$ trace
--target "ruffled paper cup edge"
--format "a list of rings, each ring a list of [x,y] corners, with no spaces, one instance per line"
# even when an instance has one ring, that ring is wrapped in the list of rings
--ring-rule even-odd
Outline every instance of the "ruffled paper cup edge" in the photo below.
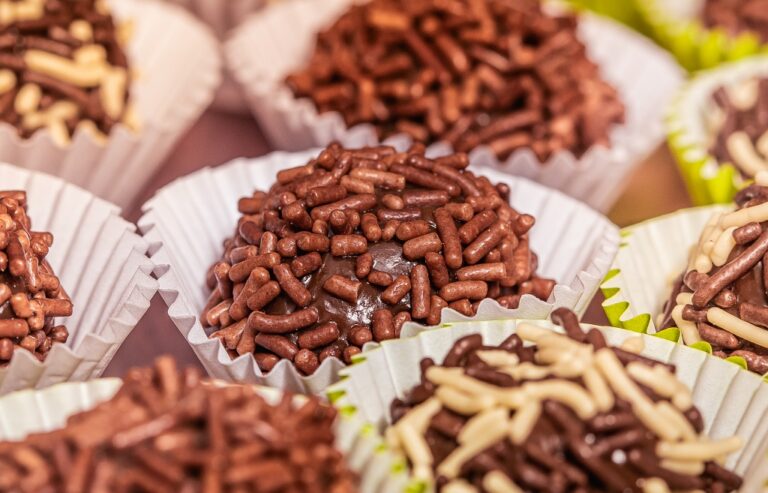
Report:
[[[357,360],[354,365],[343,369],[341,380],[326,390],[326,395],[331,403],[347,415],[358,415],[360,423],[364,423],[366,432],[373,435],[378,442],[378,448],[387,453],[394,459],[391,468],[391,474],[406,485],[400,491],[411,493],[432,491],[428,483],[409,477],[407,459],[390,448],[380,430],[387,425],[383,422],[375,423],[367,420],[360,406],[369,406],[372,401],[381,401],[381,397],[374,390],[363,403],[352,399],[354,392],[350,390],[355,377],[354,373],[367,365],[367,359],[381,354],[391,372],[385,377],[377,373],[377,377],[391,386],[394,379],[387,353],[402,352],[390,348],[399,346],[418,345],[421,349],[430,345],[424,340],[434,334],[445,334],[444,340],[447,346],[464,335],[480,333],[486,341],[489,335],[500,342],[503,338],[516,331],[516,327],[524,323],[530,323],[562,333],[562,329],[545,320],[535,320],[515,319],[506,321],[484,322],[474,321],[450,324],[421,333],[413,337],[376,343]],[[695,354],[695,350],[672,342],[665,338],[654,334],[634,334],[611,327],[582,324],[582,326],[598,328],[605,334],[610,344],[614,345],[635,335],[642,337],[645,347],[642,354],[668,362],[674,354],[679,351]],[[758,451],[765,455],[768,451],[759,449],[759,444],[751,451],[754,458],[748,462],[752,464],[746,472],[755,475],[761,474],[756,466],[760,463]],[[752,379],[760,379],[757,375],[744,372],[730,370],[730,365],[723,364],[724,372],[732,375],[732,380],[745,373],[741,378]],[[768,388],[763,384],[753,384],[755,394],[760,392],[765,393]],[[713,361],[719,366],[718,358],[703,355],[704,361]],[[383,412],[386,420],[389,403],[378,403],[385,406]],[[764,427],[763,433],[768,435],[768,428]],[[722,407],[723,399],[719,403],[718,412]],[[768,463],[768,457],[764,457],[763,463]],[[501,336],[491,334],[502,331]],[[418,375],[418,368],[414,367],[414,372]]]
[[[503,170],[514,170],[554,188],[558,188],[602,212],[607,212],[619,196],[621,180],[614,177],[628,178],[632,170],[664,140],[663,126],[659,122],[652,125],[635,123],[631,128],[628,124],[614,125],[611,131],[611,147],[595,144],[578,159],[570,150],[559,151],[544,162],[539,161],[530,148],[519,149],[501,161],[486,144],[469,151],[470,158],[483,165]],[[267,8],[250,17],[228,35],[223,48],[228,69],[241,87],[256,119],[271,142],[278,148],[291,150],[322,145],[329,135],[345,144],[372,145],[379,142],[373,126],[366,123],[347,128],[340,113],[334,112],[318,113],[313,103],[307,98],[294,98],[289,88],[281,82],[265,79],[238,54],[248,47],[247,33]],[[621,171],[610,174],[616,192],[597,197],[591,190],[583,190],[584,186],[568,188],[569,180],[538,179],[545,169],[557,166],[563,171],[575,177],[585,174],[586,162],[593,171],[597,166]],[[650,47],[655,45],[627,27],[609,18],[582,13],[595,30],[600,25],[636,38]],[[399,134],[385,139],[383,143],[403,149],[413,142],[407,134]],[[451,152],[452,146],[446,142],[438,142],[429,146],[429,151],[436,156]],[[671,59],[669,65],[664,69],[671,72],[679,69]],[[300,139],[287,139],[287,136],[302,134]],[[678,84],[682,82],[682,76],[677,74]]]
[[[649,27],[650,34],[659,44],[673,54],[683,68],[691,72],[714,67],[724,62],[733,61],[768,51],[768,44],[762,44],[755,34],[745,33],[735,36],[729,36],[724,30],[707,28],[698,19],[676,20],[665,10],[663,0],[642,0],[635,2],[640,16]]]
[[[168,315],[193,349],[208,373],[213,377],[229,381],[240,381],[238,373],[247,375],[245,382],[305,393],[320,393],[337,380],[339,371],[346,366],[338,358],[330,358],[322,363],[316,372],[310,376],[301,375],[289,361],[282,360],[264,376],[252,355],[242,355],[234,359],[229,356],[219,340],[208,338],[199,320],[199,310],[195,310],[193,302],[185,298],[183,284],[175,274],[171,256],[156,225],[153,197],[141,207],[143,214],[137,223],[142,235],[149,244],[149,255],[155,266],[154,273],[158,281],[158,291],[168,307]],[[476,315],[470,318],[448,308],[444,309],[442,323],[462,322],[470,319],[495,320],[519,317],[544,319],[557,307],[566,306],[583,315],[619,249],[619,230],[608,219],[577,200],[558,191],[524,178],[509,177],[567,201],[574,207],[584,207],[603,219],[605,231],[599,244],[600,249],[585,268],[579,271],[570,284],[556,284],[549,301],[542,301],[531,295],[524,295],[517,309],[502,308],[495,300],[487,299],[482,301]],[[279,161],[288,161],[285,156],[315,156],[321,149],[313,149],[300,153],[274,152],[265,156],[246,160],[249,166],[263,166]],[[213,169],[224,173],[245,161],[241,157]],[[412,322],[404,326],[405,335],[422,331],[425,326]],[[179,179],[212,171],[213,168],[204,168]],[[474,167],[474,171],[483,171],[482,167]],[[492,169],[491,173],[504,173]],[[175,181],[165,186],[172,186]]]
[[[687,346],[683,343],[680,331],[677,327],[666,327],[659,330],[656,326],[653,318],[656,314],[640,310],[631,309],[633,302],[628,286],[634,281],[626,279],[618,255],[600,287],[602,293],[605,299],[601,305],[610,325],[627,331],[659,337],[677,344],[699,350],[711,355],[713,351],[711,345],[704,341]],[[633,232],[656,222],[691,213],[711,210],[712,213],[723,210],[723,205],[714,205],[684,209],[639,223],[621,230],[622,242],[619,249],[626,251],[632,248],[632,240]],[[725,357],[725,361],[735,364],[747,372],[747,364],[744,358],[737,356]],[[768,383],[768,372],[762,378]],[[667,276],[680,274],[664,272]]]

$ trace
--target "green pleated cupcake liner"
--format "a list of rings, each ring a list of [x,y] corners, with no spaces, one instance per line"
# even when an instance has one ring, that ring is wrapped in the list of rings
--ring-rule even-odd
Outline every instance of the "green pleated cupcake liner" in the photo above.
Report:
[[[682,345],[680,330],[676,327],[660,327],[658,317],[662,314],[665,302],[669,299],[674,281],[681,275],[687,264],[691,246],[696,244],[706,223],[713,214],[727,210],[727,206],[714,205],[710,206],[686,209],[622,229],[622,242],[612,267],[601,286],[605,301],[601,304],[609,322],[612,326],[643,334],[652,334]],[[712,347],[708,342],[703,341],[689,346],[712,355]],[[747,369],[747,363],[742,357],[734,356],[725,360]],[[762,378],[768,382],[768,373]]]
[[[665,123],[669,147],[679,167],[680,171],[692,200],[695,205],[705,205],[717,203],[730,203],[737,191],[748,183],[732,163],[719,163],[709,152],[709,137],[705,122],[705,118],[709,111],[712,93],[720,86],[735,84],[755,76],[768,77],[768,55],[760,55],[739,61],[728,63],[714,69],[703,71],[693,77],[680,91],[667,111]]]
[[[692,72],[717,66],[725,62],[737,60],[763,52],[768,52],[768,45],[762,44],[756,35],[749,33],[732,36],[721,29],[709,29],[698,19],[702,2],[694,0],[633,0],[643,25],[647,26],[650,36],[662,46],[671,52],[682,66]]]
[[[529,323],[551,330],[562,331],[549,321],[513,320],[475,321],[444,324],[437,328],[420,332],[416,336],[387,341],[359,355],[355,364],[342,370],[342,380],[328,389],[327,396],[345,414],[358,417],[366,423],[365,432],[379,439],[378,449],[395,460],[389,464],[392,477],[404,487],[399,491],[407,493],[425,493],[433,491],[434,486],[412,476],[409,472],[406,458],[389,446],[382,436],[391,422],[389,410],[391,402],[396,398],[401,398],[420,381],[419,363],[425,356],[441,362],[456,340],[470,334],[481,334],[486,345],[497,345],[517,330],[518,324]],[[757,376],[703,353],[650,334],[642,335],[644,349],[642,354],[660,361],[673,364],[680,369],[678,376],[685,385],[691,389],[695,404],[701,411],[706,424],[705,433],[716,439],[736,435],[743,437],[748,446],[726,458],[725,465],[744,476],[747,487],[742,492],[756,493],[755,484],[761,484],[768,464],[765,452],[768,436],[768,422],[763,418],[768,411],[768,386]],[[609,327],[598,327],[611,345],[619,346],[635,334]]]
[[[650,36],[651,31],[650,27],[641,14],[638,5],[643,0],[625,0],[621,1],[613,0],[565,0],[567,4],[578,10],[588,10],[613,19],[624,24],[641,33]]]

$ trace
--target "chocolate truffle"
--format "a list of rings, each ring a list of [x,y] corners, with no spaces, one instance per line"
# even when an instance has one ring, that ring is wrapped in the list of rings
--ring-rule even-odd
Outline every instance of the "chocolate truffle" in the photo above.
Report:
[[[223,259],[209,268],[207,282],[212,294],[201,316],[202,325],[212,327],[210,336],[220,338],[233,357],[253,352],[262,371],[269,371],[281,359],[292,360],[303,374],[312,374],[326,357],[336,357],[348,363],[366,342],[398,338],[402,324],[410,319],[438,325],[443,308],[450,307],[466,315],[474,315],[482,298],[493,298],[506,307],[515,308],[525,293],[547,300],[555,282],[536,275],[538,260],[529,245],[529,232],[535,221],[532,216],[515,211],[509,204],[509,187],[468,172],[466,154],[453,154],[434,159],[426,158],[421,145],[402,153],[385,146],[347,150],[334,143],[305,165],[279,171],[276,184],[266,193],[258,192],[239,201],[240,218],[234,236],[225,242]]]
[[[719,163],[732,163],[745,178],[753,178],[759,171],[768,170],[768,78],[750,78],[741,82],[718,88],[712,95],[712,106],[706,111],[709,116],[707,121],[712,140],[710,151]]]
[[[23,442],[0,442],[0,490],[32,492],[151,492],[155,493],[196,492],[232,493],[249,491],[270,493],[307,492],[354,493],[357,489],[357,478],[347,467],[341,454],[335,447],[334,423],[337,411],[312,397],[298,404],[289,393],[276,405],[269,404],[252,387],[236,385],[222,386],[202,379],[196,370],[178,371],[172,358],[164,357],[157,360],[153,368],[130,370],[116,396],[91,410],[72,416],[64,429],[29,436]]]
[[[737,210],[712,214],[692,252],[687,267],[675,284],[658,327],[663,328],[674,326],[679,328],[684,342],[689,345],[703,341],[710,344],[714,354],[721,357],[738,356],[744,358],[749,369],[760,374],[768,373],[768,310],[766,256],[768,252],[768,233],[765,226],[768,219],[768,171],[757,174],[757,183],[740,191],[735,198]]]
[[[755,34],[763,43],[768,43],[768,0],[705,0],[702,12],[702,18],[706,27],[724,29],[729,35],[734,36],[748,32]]]
[[[54,343],[67,341],[68,335],[67,327],[54,325],[54,317],[66,317],[72,315],[72,303],[49,264],[45,259],[53,243],[53,234],[46,232],[31,231],[31,222],[26,213],[26,193],[22,191],[0,191],[0,365],[8,365],[15,350],[22,348],[29,351],[40,360],[44,360]]]
[[[101,139],[120,121],[134,126],[128,104],[130,77],[127,58],[121,46],[120,36],[104,0],[17,0],[4,2],[0,11],[0,121],[16,127],[20,136],[27,138],[40,129],[47,129],[58,144],[65,145],[78,129],[91,132],[94,137]]]
[[[719,464],[720,459],[743,446],[739,437],[711,440],[703,434],[703,416],[692,403],[690,391],[675,377],[675,367],[648,359],[630,350],[630,344],[621,348],[609,347],[599,329],[583,332],[574,313],[560,308],[552,316],[564,328],[565,334],[522,322],[516,332],[497,346],[486,346],[480,333],[466,336],[455,342],[440,366],[430,359],[421,361],[422,382],[391,406],[393,425],[386,430],[388,442],[407,457],[415,478],[435,483],[439,492],[495,493],[500,492],[654,492],[687,491],[725,492],[739,489],[742,479]]]
[[[570,16],[551,16],[544,14],[538,0],[424,0],[376,0],[351,7],[329,28],[318,34],[316,46],[307,65],[285,79],[296,97],[310,98],[320,113],[339,112],[348,127],[363,123],[372,123],[380,139],[404,132],[420,143],[449,142],[455,150],[466,152],[486,144],[499,159],[505,159],[519,148],[531,148],[542,162],[563,149],[579,157],[594,145],[610,146],[610,129],[624,120],[624,107],[616,90],[601,79],[597,65],[590,60],[577,34],[577,18]]]

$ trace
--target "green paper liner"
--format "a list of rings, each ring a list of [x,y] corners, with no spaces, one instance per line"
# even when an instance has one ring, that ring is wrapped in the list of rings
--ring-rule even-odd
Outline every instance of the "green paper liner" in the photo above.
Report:
[[[713,214],[725,210],[726,206],[714,205],[683,210],[622,229],[623,240],[613,264],[601,287],[605,300],[602,305],[609,322],[612,326],[639,333],[651,334],[682,345],[682,339],[678,327],[658,327],[657,319],[670,295],[673,283],[686,267],[691,246],[695,245],[705,224]],[[712,355],[712,347],[703,341],[689,346]],[[742,357],[735,356],[724,359],[746,370],[746,362]],[[768,382],[768,373],[762,377]]]
[[[719,86],[735,84],[755,76],[768,77],[768,56],[760,55],[743,60],[726,64],[714,69],[701,72],[695,76],[681,89],[668,109],[665,123],[669,147],[674,157],[692,200],[695,205],[705,205],[719,203],[730,203],[737,191],[748,183],[733,164],[725,162],[720,164],[709,151],[707,130],[704,123],[704,117],[711,102],[711,95]]]
[[[670,51],[684,68],[692,72],[717,66],[725,62],[737,60],[763,52],[768,52],[768,45],[762,44],[757,36],[751,33],[747,33],[731,36],[721,29],[709,29],[698,18],[701,2],[694,0],[633,0],[643,24],[647,26],[648,32],[653,39],[663,47]],[[613,3],[624,3],[619,0]]]
[[[475,321],[444,324],[437,328],[420,332],[417,336],[387,341],[363,353],[364,361],[342,370],[343,379],[327,390],[329,399],[351,416],[357,416],[367,424],[361,431],[374,435],[379,442],[379,450],[389,450],[389,456],[398,457],[391,470],[405,485],[400,491],[411,493],[422,493],[433,491],[432,485],[408,476],[407,459],[389,448],[382,436],[390,421],[389,407],[394,398],[403,396],[420,381],[419,363],[425,356],[441,362],[455,341],[466,335],[480,333],[486,345],[497,345],[517,330],[519,323],[529,323],[560,332],[562,328],[554,327],[549,321],[513,320]],[[761,484],[768,469],[768,421],[764,417],[768,411],[768,387],[757,375],[740,370],[735,366],[685,346],[668,341],[661,334],[641,335],[645,347],[641,354],[676,366],[678,378],[691,389],[694,402],[703,415],[706,433],[714,439],[736,435],[743,438],[745,446],[727,458],[725,466],[744,476],[746,485],[741,493],[756,493],[755,484]],[[618,346],[635,334],[609,327],[598,327],[611,345]]]
[[[642,2],[642,0],[624,0],[620,1],[614,0],[563,0],[569,5],[578,10],[588,10],[613,19],[620,22],[645,35],[650,35],[651,32],[650,27],[641,14],[637,4]]]

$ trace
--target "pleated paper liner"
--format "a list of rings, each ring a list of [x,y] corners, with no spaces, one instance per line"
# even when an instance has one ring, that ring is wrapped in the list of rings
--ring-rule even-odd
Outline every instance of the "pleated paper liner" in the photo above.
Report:
[[[663,310],[664,303],[669,299],[674,281],[679,277],[687,265],[690,248],[697,243],[703,228],[713,214],[728,209],[720,204],[683,210],[629,227],[622,231],[622,243],[609,273],[600,287],[605,297],[603,308],[611,325],[636,332],[654,334],[682,344],[679,330],[675,327],[658,327],[658,319]],[[712,354],[711,345],[704,340],[690,347]],[[725,360],[746,369],[747,365],[742,357],[732,356]]]
[[[648,35],[650,32],[650,28],[644,18],[640,15],[637,4],[640,0],[623,0],[619,1],[613,0],[562,0],[562,2],[577,9],[585,9],[601,15],[606,16],[622,23],[643,34]]]
[[[7,124],[0,124],[0,160],[61,177],[123,207],[130,206],[180,138],[210,103],[221,78],[221,58],[216,40],[207,28],[181,8],[155,0],[108,0],[118,22],[130,22],[133,26],[133,34],[126,48],[135,78],[131,87],[131,102],[137,114],[141,129],[135,132],[120,124],[116,125],[104,144],[87,132],[77,132],[70,144],[63,147],[53,142],[47,130],[38,131],[29,139],[20,139],[14,128]]]
[[[38,388],[69,380],[84,380],[100,376],[121,344],[145,313],[157,289],[157,281],[151,277],[153,265],[147,255],[148,243],[136,233],[136,226],[119,217],[119,208],[85,191],[58,178],[0,163],[0,187],[4,190],[26,190],[28,200],[28,212],[34,231],[51,231],[54,236],[54,243],[47,258],[73,302],[73,316],[66,318],[56,318],[56,323],[67,325],[70,335],[66,344],[55,344],[43,363],[26,351],[15,351],[10,364],[0,369],[0,394],[24,388]]]
[[[616,126],[611,135],[612,148],[595,146],[579,159],[567,151],[557,153],[545,163],[540,163],[531,149],[520,149],[504,161],[499,161],[486,145],[472,152],[474,162],[529,178],[579,199],[600,211],[607,211],[619,195],[633,167],[656,148],[663,138],[662,117],[663,109],[681,82],[681,72],[672,58],[648,40],[611,20],[584,15],[578,31],[587,46],[590,57],[600,63],[602,75],[617,87],[627,108],[627,124]],[[228,66],[242,86],[260,126],[275,147],[289,151],[324,145],[335,139],[352,147],[375,142],[377,136],[370,125],[360,125],[347,129],[339,113],[318,113],[310,99],[296,99],[283,80],[288,73],[301,67],[310,56],[318,30],[328,25],[351,4],[354,0],[286,0],[256,13],[235,30],[224,48]],[[404,136],[397,136],[391,141],[404,146],[410,140]],[[447,152],[448,147],[445,143],[434,146],[437,152]]]
[[[642,354],[664,362],[676,365],[678,378],[691,389],[694,403],[701,410],[705,424],[705,432],[714,439],[736,435],[743,439],[745,446],[727,458],[725,466],[748,478],[748,485],[759,483],[767,469],[766,450],[768,446],[768,385],[755,375],[741,370],[736,366],[687,347],[675,344],[660,337],[642,335],[645,346]],[[390,422],[389,407],[393,399],[402,397],[420,381],[419,361],[427,356],[441,362],[456,340],[468,334],[481,333],[486,344],[497,345],[514,332],[519,323],[530,323],[560,331],[547,321],[507,320],[448,324],[438,329],[421,332],[417,337],[386,341],[379,346],[360,355],[358,363],[342,371],[343,380],[328,389],[327,394],[334,404],[349,415],[358,415],[362,421],[372,424],[374,429],[381,433]],[[407,484],[407,491],[430,491],[429,486],[408,477],[405,459],[401,457],[391,473]],[[600,328],[611,345],[620,345],[625,339],[638,335],[627,331],[606,327]],[[380,438],[380,447],[387,451],[387,444]],[[741,489],[745,493],[752,493],[758,491],[750,488]]]
[[[42,390],[24,390],[0,397],[0,441],[18,441],[30,434],[56,430],[64,426],[69,417],[80,412],[90,410],[98,404],[111,398],[122,385],[122,380],[115,378],[93,380],[88,382],[64,383]],[[336,448],[346,456],[349,467],[361,477],[360,492],[394,493],[401,491],[389,474],[395,461],[391,455],[380,448],[374,433],[356,416],[341,412],[335,424]],[[281,392],[275,389],[260,387],[257,392],[269,402],[275,404],[280,401]],[[296,396],[300,401],[304,396]]]
[[[698,73],[681,89],[667,113],[666,124],[669,145],[678,165],[694,204],[730,203],[737,191],[745,185],[745,181],[732,163],[719,163],[709,151],[710,138],[706,124],[706,117],[710,111],[712,94],[721,86],[733,85],[755,76],[762,77],[768,76],[768,56],[761,55],[734,62],[728,63],[716,68]]]
[[[644,23],[648,26],[650,34],[659,44],[669,50],[682,66],[691,72],[714,67],[722,63],[741,59],[749,56],[768,51],[768,45],[762,44],[757,36],[751,33],[744,33],[733,37],[721,29],[710,29],[699,20],[703,6],[703,0],[635,0],[635,4]]]
[[[160,292],[169,307],[169,315],[190,344],[211,376],[222,380],[254,383],[309,393],[320,392],[336,380],[343,365],[339,359],[327,359],[313,376],[303,378],[289,361],[282,361],[267,375],[262,374],[252,355],[244,355],[232,360],[218,339],[209,339],[198,319],[209,294],[204,282],[207,268],[221,258],[224,239],[232,235],[238,218],[237,201],[257,189],[268,190],[279,170],[305,163],[320,151],[316,150],[302,153],[274,153],[262,158],[237,160],[214,169],[205,169],[179,179],[160,190],[144,207],[144,215],[138,224],[148,242],[160,285]],[[523,297],[519,309],[507,310],[490,300],[482,304],[478,315],[483,318],[504,318],[511,317],[546,318],[555,307],[564,305],[583,313],[606,273],[618,247],[618,230],[606,218],[569,197],[526,180],[488,169],[473,167],[474,173],[487,175],[492,181],[503,181],[511,185],[511,203],[518,211],[533,214],[537,222],[531,232],[531,249],[539,254],[539,274],[559,280],[550,300],[545,302],[528,295]],[[447,310],[442,317],[448,322],[466,319],[452,310]]]

